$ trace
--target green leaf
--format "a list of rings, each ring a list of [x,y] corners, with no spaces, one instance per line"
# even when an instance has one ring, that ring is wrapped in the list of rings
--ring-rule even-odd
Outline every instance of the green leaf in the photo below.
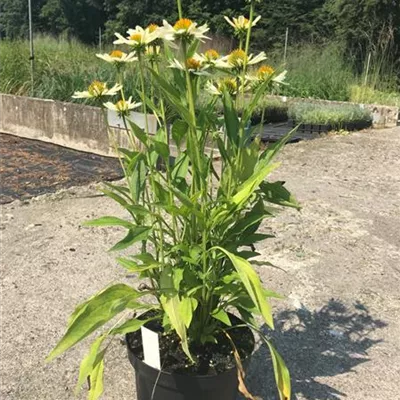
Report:
[[[262,315],[266,323],[273,329],[274,326],[271,307],[267,300],[258,275],[248,261],[230,252],[223,248],[217,246],[213,249],[218,249],[227,255],[230,260],[237,271],[242,282],[255,305]]]
[[[243,122],[246,124],[250,118],[253,113],[254,110],[259,104],[261,97],[265,92],[268,86],[269,82],[264,82],[263,84],[259,86],[250,102],[247,104],[245,110],[244,108],[243,117]]]
[[[145,154],[141,154],[141,157],[138,159],[132,174],[127,177],[127,178],[134,202],[138,203],[140,199],[145,187],[146,177],[146,166],[145,162],[143,158]]]
[[[267,164],[272,161],[272,160],[279,152],[286,143],[297,129],[298,128],[295,128],[289,132],[279,140],[276,142],[268,146],[265,151],[261,154],[260,159],[261,160],[265,161]]]
[[[176,186],[183,191],[187,185],[186,180],[186,178],[188,174],[189,162],[189,158],[186,152],[181,152],[179,156],[176,158],[171,174],[172,179],[175,186]]]
[[[130,272],[136,273],[140,273],[149,270],[160,267],[160,264],[156,262],[152,263],[139,265],[138,263],[132,260],[124,258],[117,258],[118,263]]]
[[[130,126],[130,127],[134,134],[139,140],[142,143],[147,147],[148,143],[148,136],[145,131],[145,130],[139,127],[138,125],[128,118],[127,120]]]
[[[266,165],[256,170],[253,175],[242,184],[239,188],[237,193],[232,197],[232,202],[237,205],[243,204],[254,192],[264,180],[266,176],[279,166],[279,163],[274,163],[276,164]]]
[[[71,321],[66,333],[46,359],[49,361],[60,355],[93,332],[129,306],[128,304],[142,295],[130,286],[123,284],[116,284],[102,291],[78,307],[78,313],[75,309],[74,317]]]
[[[165,187],[158,182],[156,181],[153,182],[154,186],[154,193],[157,199],[162,205],[166,205],[170,204],[170,197],[169,193],[165,188]]]
[[[75,390],[75,395],[78,395],[79,391],[80,391],[81,387],[86,380],[89,375],[91,375],[95,365],[96,359],[98,355],[100,347],[107,335],[101,335],[93,342],[90,348],[89,353],[85,356],[80,365],[79,378]]]
[[[111,191],[104,189],[100,189],[100,191],[121,205],[121,206],[126,207],[128,204],[126,200],[121,196]]]
[[[112,247],[109,251],[119,251],[124,249],[132,245],[137,242],[142,241],[147,239],[152,229],[153,228],[149,227],[143,226],[145,227],[135,227],[129,230],[127,235],[126,235],[124,239],[123,239]]]
[[[194,298],[187,297],[183,297],[180,301],[179,308],[179,313],[186,327],[189,328],[192,320],[193,314],[198,304],[197,300]]]
[[[171,325],[181,339],[182,349],[191,361],[194,362],[189,350],[186,327],[180,312],[180,301],[178,293],[174,288],[173,275],[173,270],[171,266],[168,266],[163,269],[160,280],[160,287],[163,293],[160,297],[160,301],[163,308],[169,319]]]
[[[222,322],[226,325],[230,326],[232,325],[228,315],[224,310],[220,308],[219,310],[218,308],[211,313],[212,317]]]
[[[120,226],[129,229],[135,228],[135,225],[130,222],[116,217],[110,216],[105,216],[100,218],[84,222],[83,225],[86,226]]]
[[[173,123],[171,131],[172,137],[174,141],[178,148],[180,147],[184,138],[188,131],[189,127],[189,125],[184,121],[178,119]]]
[[[287,189],[283,186],[283,182],[277,182],[272,183],[266,182],[261,183],[260,188],[264,195],[265,200],[271,203],[295,208],[299,210],[300,207],[296,200]]]
[[[98,400],[103,392],[103,385],[104,363],[104,359],[105,349],[97,356],[93,370],[90,376],[90,385],[91,385],[88,396],[88,400]]]
[[[280,400],[291,400],[291,385],[290,374],[286,365],[284,361],[273,345],[271,343],[264,335],[259,332],[261,337],[269,348],[273,364],[275,379],[280,398]]]
[[[148,322],[158,318],[160,317],[152,317],[154,318],[149,318],[144,320],[134,319],[129,320],[124,323],[121,325],[111,330],[110,333],[111,335],[120,334],[124,334],[134,332],[138,330],[144,325]]]
[[[164,160],[168,161],[169,157],[169,147],[166,143],[159,141],[155,141],[154,139],[153,143],[155,150],[159,156],[161,156]]]
[[[250,234],[243,237],[237,242],[237,244],[243,246],[248,245],[252,245],[258,242],[262,241],[266,239],[272,238],[276,237],[274,235],[257,233],[253,233],[255,234]]]
[[[136,216],[142,216],[149,215],[151,212],[143,206],[138,204],[136,205],[127,205],[125,208],[132,214]]]
[[[224,111],[224,116],[226,132],[228,138],[231,144],[238,146],[239,134],[239,120],[235,109],[233,103],[231,95],[226,91],[224,91],[222,99]]]

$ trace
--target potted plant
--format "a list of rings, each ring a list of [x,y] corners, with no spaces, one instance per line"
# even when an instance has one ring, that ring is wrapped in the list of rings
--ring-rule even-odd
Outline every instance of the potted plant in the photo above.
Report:
[[[253,332],[257,332],[270,350],[280,399],[290,399],[290,384],[289,373],[282,359],[261,329],[261,322],[274,329],[270,298],[281,296],[264,288],[250,260],[258,254],[253,246],[270,236],[258,232],[261,222],[274,214],[274,205],[298,208],[298,204],[281,182],[267,182],[266,178],[279,164],[272,161],[289,136],[260,152],[259,140],[252,140],[247,131],[252,112],[274,78],[274,74],[253,73],[249,67],[266,59],[264,52],[254,56],[249,53],[251,32],[254,23],[254,0],[250,3],[250,17],[231,20],[239,39],[239,48],[224,57],[211,49],[202,54],[196,52],[199,41],[206,40],[207,25],[199,26],[189,19],[183,18],[179,1],[179,19],[173,26],[164,21],[162,27],[153,26],[129,30],[127,38],[117,34],[117,44],[130,46],[139,68],[141,85],[140,94],[141,104],[134,102],[124,94],[123,80],[109,90],[105,83],[96,83],[85,93],[98,99],[118,95],[118,102],[104,102],[105,109],[112,109],[124,120],[131,147],[117,149],[125,175],[126,185],[107,184],[102,191],[126,209],[126,219],[107,216],[87,222],[88,226],[117,226],[126,230],[126,236],[112,247],[113,251],[126,250],[116,261],[131,274],[137,274],[141,284],[135,287],[122,283],[110,285],[78,306],[69,319],[66,332],[47,359],[53,359],[93,333],[98,333],[80,367],[78,387],[90,379],[89,399],[101,397],[104,360],[109,341],[116,335],[126,335],[129,359],[135,365],[138,400],[235,399],[238,388],[248,398],[253,398],[244,385],[244,368],[254,349]],[[159,120],[159,129],[153,136],[129,118],[130,111],[140,107],[146,115],[150,110]],[[198,107],[204,90],[213,94],[208,103]],[[239,119],[237,110],[246,95],[250,100]],[[223,103],[223,119],[214,114],[216,101]],[[173,108],[175,116],[172,125],[165,113],[166,107]],[[158,55],[150,62],[146,58],[149,53]],[[146,344],[149,340],[156,346],[150,349]],[[150,89],[146,87],[145,81],[153,83]],[[153,360],[145,360],[150,351]],[[143,301],[151,295],[154,301]],[[159,168],[159,159],[163,161],[163,168]]]

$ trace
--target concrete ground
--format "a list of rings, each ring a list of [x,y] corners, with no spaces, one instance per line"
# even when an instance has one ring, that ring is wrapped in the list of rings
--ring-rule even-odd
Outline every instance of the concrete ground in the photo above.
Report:
[[[283,164],[274,177],[285,181],[303,205],[303,211],[285,210],[274,219],[266,222],[263,230],[275,232],[276,238],[265,241],[259,249],[264,258],[280,268],[259,267],[265,286],[288,296],[286,300],[274,302],[277,331],[270,335],[287,362],[292,374],[294,398],[314,400],[346,399],[353,400],[382,400],[399,398],[400,352],[400,127],[391,129],[354,133],[348,136],[334,136],[288,145],[281,156]],[[117,204],[98,196],[92,186],[73,189],[24,202],[15,202],[2,206],[1,239],[1,400],[65,400],[74,398],[72,391],[77,378],[78,360],[86,353],[86,345],[80,345],[50,364],[44,364],[44,358],[63,333],[67,318],[76,304],[111,282],[126,279],[107,249],[124,233],[117,229],[81,228],[82,221],[100,215],[124,215]],[[107,356],[105,400],[135,399],[133,372],[127,360],[124,347],[116,340]],[[248,376],[249,388],[261,399],[275,399],[270,359],[264,349],[259,348],[253,358]]]

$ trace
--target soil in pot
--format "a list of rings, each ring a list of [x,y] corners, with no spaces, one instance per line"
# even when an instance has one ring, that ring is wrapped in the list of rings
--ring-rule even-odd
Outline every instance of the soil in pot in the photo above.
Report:
[[[203,345],[191,345],[190,350],[196,362],[191,364],[182,349],[179,338],[175,332],[171,334],[164,334],[162,326],[160,321],[151,321],[145,326],[153,331],[160,333],[160,354],[162,370],[166,372],[195,376],[208,376],[217,375],[236,367],[232,346],[226,335],[222,332],[216,336],[217,343],[207,343]],[[250,356],[254,349],[254,337],[250,329],[246,327],[229,328],[229,334],[237,349],[242,360],[246,359]],[[138,359],[143,360],[143,349],[142,345],[141,330],[126,335],[127,343],[130,350]],[[232,326],[243,324],[240,319],[230,314]],[[150,313],[146,313],[144,318],[148,318]],[[221,327],[226,328],[226,326],[221,323]]]

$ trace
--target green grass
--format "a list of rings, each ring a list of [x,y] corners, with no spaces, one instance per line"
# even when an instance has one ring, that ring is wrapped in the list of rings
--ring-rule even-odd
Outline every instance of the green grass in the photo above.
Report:
[[[367,122],[368,123],[372,122],[372,117],[370,111],[362,108],[357,105],[345,104],[317,104],[298,102],[290,105],[288,114],[290,118],[296,122],[296,123],[341,126],[347,123]]]
[[[85,90],[92,81],[96,79],[114,84],[116,78],[114,68],[95,56],[96,48],[86,46],[76,41],[57,40],[49,37],[40,37],[35,40],[35,55],[33,96],[41,98],[48,98],[65,101],[74,101],[71,97],[75,90]],[[32,92],[28,41],[6,41],[2,40],[0,44],[1,63],[0,76],[0,92],[13,94],[30,96]],[[131,87],[126,88],[128,93],[135,94],[138,80],[133,66],[128,65],[126,72],[127,77],[126,81]]]
[[[389,106],[393,106],[400,107],[400,93],[390,92],[385,92],[377,90],[367,86],[359,85],[355,85],[350,87],[350,101],[357,103],[368,104],[383,104]]]
[[[279,94],[295,97],[324,99],[331,100],[345,101],[349,99],[349,86],[359,81],[352,71],[351,63],[345,63],[339,46],[332,44],[324,47],[320,47],[313,45],[305,44],[305,45],[294,47],[288,49],[286,65],[283,66],[288,72],[286,81],[287,85],[282,87]],[[271,55],[271,60],[276,66],[283,62],[281,53]]]
[[[400,95],[393,83],[388,86],[387,82],[395,82],[392,76],[376,76],[366,86],[362,85],[364,77],[354,73],[351,66],[352,62],[343,54],[339,45],[331,43],[323,47],[309,44],[288,48],[286,66],[282,62],[282,51],[267,52],[269,63],[278,69],[288,69],[287,84],[275,94],[297,97],[394,105],[400,105]],[[35,38],[35,66],[33,96],[65,101],[74,101],[70,96],[77,90],[85,90],[92,81],[97,79],[111,83],[115,83],[115,71],[113,67],[96,57],[97,48],[86,46],[76,41],[66,41],[44,36]],[[27,41],[11,41],[1,40],[0,45],[0,92],[28,96],[32,95],[29,55],[29,45]],[[134,64],[129,64],[125,71],[126,91],[137,100],[138,75]],[[266,120],[272,120],[285,112],[281,105],[267,104],[266,109]],[[379,82],[385,82],[385,86],[379,87]],[[259,105],[259,115],[264,106]],[[381,66],[380,71],[390,70]]]

